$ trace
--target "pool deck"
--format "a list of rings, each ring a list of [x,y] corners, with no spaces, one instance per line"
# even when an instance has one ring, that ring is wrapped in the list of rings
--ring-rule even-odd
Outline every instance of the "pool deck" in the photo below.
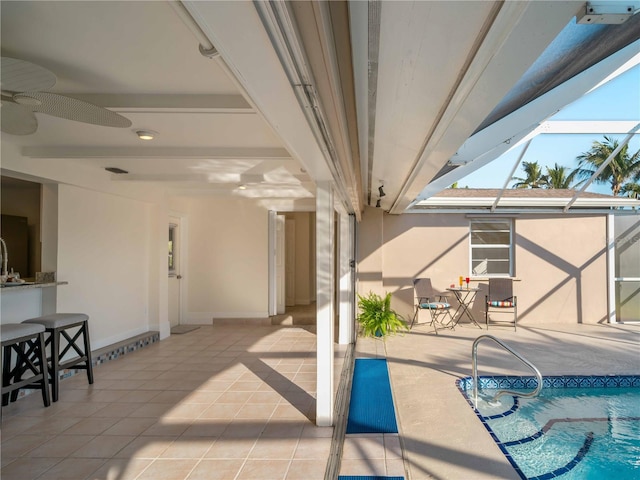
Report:
[[[391,337],[384,340],[358,339],[355,358],[387,357],[399,426],[405,479],[409,480],[482,479],[519,479],[518,475],[493,441],[455,385],[455,380],[471,375],[471,351],[473,342],[480,334],[494,335],[536,365],[543,375],[640,374],[640,325],[539,325],[535,327],[519,326],[517,332],[507,327],[492,327],[489,331],[466,324],[459,324],[454,331],[441,329],[437,337],[427,325],[416,326],[407,334]],[[478,348],[478,374],[483,375],[529,375],[531,371],[491,341],[483,341]],[[402,475],[394,461],[399,455],[394,447],[375,458],[355,460],[343,457],[341,474],[378,475]],[[344,452],[365,451],[368,445],[377,443],[375,438],[346,439]]]

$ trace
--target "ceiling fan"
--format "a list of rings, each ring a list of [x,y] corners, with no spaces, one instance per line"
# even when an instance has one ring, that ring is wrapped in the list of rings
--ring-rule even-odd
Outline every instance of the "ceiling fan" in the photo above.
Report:
[[[126,128],[131,126],[131,121],[125,117],[102,107],[83,101],[62,95],[46,92],[56,84],[56,77],[52,72],[43,67],[23,60],[7,57],[1,57],[0,72],[1,105],[0,109],[1,117],[0,129],[4,132],[15,135],[28,135],[36,132],[38,125],[37,119],[34,112],[42,113],[65,119],[102,126]]]

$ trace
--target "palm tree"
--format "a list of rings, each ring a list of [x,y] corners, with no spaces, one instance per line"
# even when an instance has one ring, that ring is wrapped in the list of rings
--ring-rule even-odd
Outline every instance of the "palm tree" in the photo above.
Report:
[[[574,170],[569,173],[567,167],[561,166],[555,163],[554,167],[546,167],[545,184],[545,188],[554,189],[569,189],[576,188],[581,182],[574,184],[574,180],[579,171]]]
[[[513,185],[512,188],[540,188],[546,185],[546,178],[543,174],[541,168],[537,162],[529,162],[523,161],[522,167],[526,176],[525,178],[513,177],[513,179],[518,181]]]
[[[618,153],[594,181],[597,183],[609,183],[614,196],[619,195],[624,183],[630,181],[636,181],[640,180],[640,149],[632,155],[629,154],[627,143]],[[581,179],[589,179],[619,145],[617,140],[604,136],[604,142],[594,141],[590,150],[578,156],[575,160],[578,160],[577,177]]]
[[[640,183],[628,182],[621,187],[620,193],[627,196],[631,198],[640,199]]]

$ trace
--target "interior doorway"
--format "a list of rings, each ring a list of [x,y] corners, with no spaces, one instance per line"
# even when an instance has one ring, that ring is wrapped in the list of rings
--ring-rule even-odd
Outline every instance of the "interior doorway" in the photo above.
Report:
[[[316,269],[315,260],[315,212],[287,212],[273,215],[274,245],[273,253],[274,257],[273,268],[271,279],[275,292],[274,296],[278,309],[272,313],[272,324],[315,324],[315,275]]]
[[[170,216],[168,227],[168,265],[169,269],[168,286],[168,316],[171,329],[181,324],[181,288],[181,281],[182,277],[181,272],[181,267],[182,259],[180,254],[182,245],[181,236],[181,218],[174,216]]]

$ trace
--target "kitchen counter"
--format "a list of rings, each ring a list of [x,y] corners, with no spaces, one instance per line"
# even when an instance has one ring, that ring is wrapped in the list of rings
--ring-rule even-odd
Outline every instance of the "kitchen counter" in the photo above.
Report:
[[[19,323],[26,319],[56,313],[58,286],[69,284],[65,281],[41,283],[27,282],[20,284],[5,284],[0,287],[0,295],[3,299],[0,303],[0,323],[4,324],[11,323]]]
[[[51,287],[68,284],[68,282],[61,282],[39,283],[30,282],[20,283],[15,283],[9,282],[4,284],[0,284],[0,293],[6,293],[25,290],[30,289],[37,289]]]

